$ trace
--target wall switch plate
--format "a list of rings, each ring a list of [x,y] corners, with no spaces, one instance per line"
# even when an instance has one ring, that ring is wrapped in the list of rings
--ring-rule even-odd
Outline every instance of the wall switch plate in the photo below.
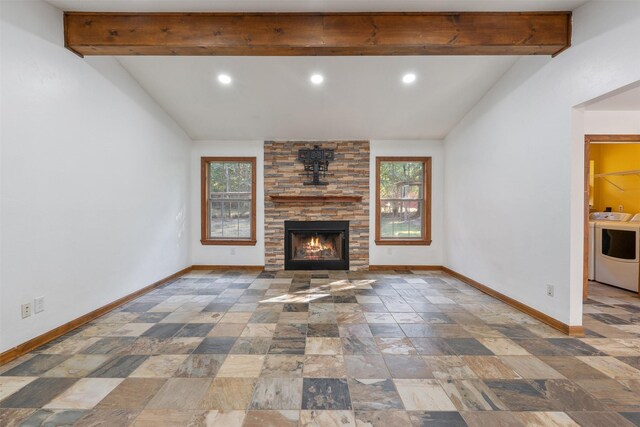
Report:
[[[624,206],[622,205],[618,205],[618,212],[624,212]]]
[[[387,255],[392,255],[392,248],[388,247],[387,250]]]
[[[232,248],[234,247],[230,248],[230,253],[231,255],[235,255],[236,253],[236,248]]]
[[[39,313],[43,311],[44,311],[44,296],[40,296],[42,297],[35,298],[34,301],[34,313]]]
[[[22,318],[30,317],[32,313],[32,308],[31,303],[24,303],[26,304],[22,304],[21,307]]]
[[[547,285],[547,296],[552,297],[554,296],[554,286],[552,285]]]

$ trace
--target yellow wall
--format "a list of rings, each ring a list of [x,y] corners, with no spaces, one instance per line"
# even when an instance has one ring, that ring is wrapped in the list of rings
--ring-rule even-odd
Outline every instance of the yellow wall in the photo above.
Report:
[[[623,205],[626,213],[640,213],[640,176],[636,175],[627,176],[611,176],[605,177],[625,191],[621,191],[602,178],[595,178],[593,192],[594,206],[595,210],[602,211],[609,206],[616,212],[619,205]],[[640,144],[592,144],[590,146],[590,160],[594,161],[594,173],[598,174],[640,169]]]

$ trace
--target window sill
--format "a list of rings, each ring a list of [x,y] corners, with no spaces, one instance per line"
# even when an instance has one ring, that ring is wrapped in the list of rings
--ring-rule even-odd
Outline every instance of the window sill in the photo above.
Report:
[[[376,239],[375,241],[376,245],[388,245],[403,246],[407,245],[422,246],[430,246],[433,240],[388,240],[386,239],[382,240]]]
[[[255,246],[257,242],[256,240],[201,240],[201,245],[210,245],[231,246]]]

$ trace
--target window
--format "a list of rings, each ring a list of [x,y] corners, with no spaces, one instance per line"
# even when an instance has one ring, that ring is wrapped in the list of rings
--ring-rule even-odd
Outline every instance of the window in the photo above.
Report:
[[[256,158],[234,157],[202,157],[201,162],[201,211],[202,215],[201,236],[201,243],[207,245],[256,245],[256,202],[255,198],[256,176]]]
[[[375,242],[379,245],[430,245],[431,238],[431,157],[376,157],[376,235]]]

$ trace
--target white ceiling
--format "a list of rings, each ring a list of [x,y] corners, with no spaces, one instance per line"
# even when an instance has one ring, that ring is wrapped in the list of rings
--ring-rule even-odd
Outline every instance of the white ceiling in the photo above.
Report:
[[[617,91],[613,94],[605,96],[594,102],[590,103],[586,106],[586,110],[603,111],[640,111],[640,82],[638,82],[635,87],[625,89],[621,91]]]
[[[217,139],[394,139],[443,138],[514,62],[516,57],[460,56],[383,57],[148,57],[118,57],[121,64],[182,127],[194,140]],[[226,73],[233,77],[233,83],[227,87],[216,82],[218,73]],[[310,75],[316,72],[323,74],[326,80],[320,87],[309,83]],[[411,85],[404,85],[400,80],[406,72],[414,72],[418,79]]]
[[[303,12],[394,11],[519,11],[572,10],[588,1],[586,0],[48,0],[49,3],[65,11],[96,11],[153,12],[185,11],[198,12]]]
[[[182,127],[194,140],[293,139],[443,139],[449,132],[518,58],[514,57],[465,56],[417,56],[413,57],[118,57],[121,64]],[[255,12],[396,11],[512,11],[573,10],[587,0],[48,0],[62,10],[156,12],[170,11]],[[327,78],[321,87],[315,87],[308,82],[312,72],[321,72]],[[235,81],[228,87],[223,87],[215,80],[219,72],[229,73]],[[417,73],[417,82],[405,87],[399,80],[408,71]]]

